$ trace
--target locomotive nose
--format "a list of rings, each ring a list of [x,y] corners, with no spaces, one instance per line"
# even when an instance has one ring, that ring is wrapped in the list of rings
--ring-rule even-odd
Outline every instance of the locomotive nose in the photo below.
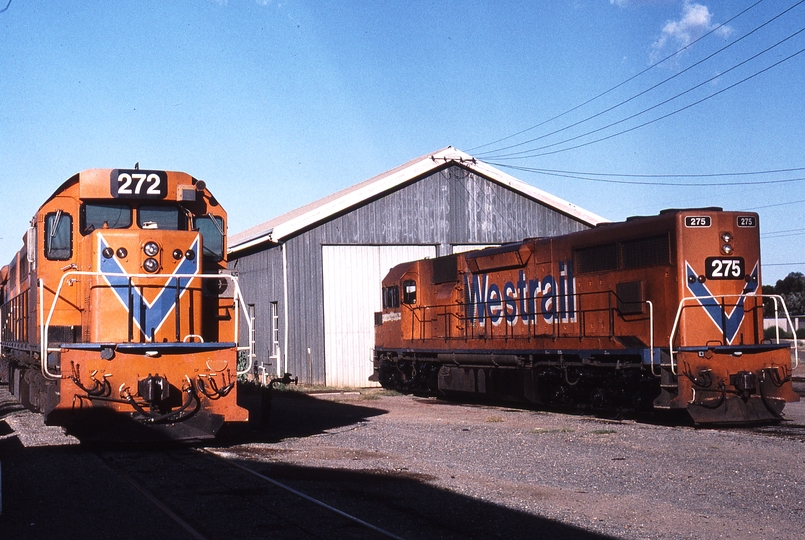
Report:
[[[730,383],[742,398],[747,399],[757,391],[757,377],[754,372],[746,371],[741,371],[737,373],[730,375]]]

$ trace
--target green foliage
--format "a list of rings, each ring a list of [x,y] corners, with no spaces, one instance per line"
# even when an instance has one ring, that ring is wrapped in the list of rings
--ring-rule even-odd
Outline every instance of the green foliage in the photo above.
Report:
[[[805,314],[805,275],[800,272],[792,272],[782,280],[778,280],[774,286],[764,285],[762,288],[762,294],[777,294],[782,296],[785,302],[791,316]],[[774,301],[771,299],[764,299],[764,317],[774,317]],[[783,313],[780,307],[778,315],[782,316]]]
[[[776,339],[778,335],[778,326],[772,326],[764,329],[764,338],[772,341]],[[793,337],[791,333],[779,328],[779,337],[782,339],[790,339]]]

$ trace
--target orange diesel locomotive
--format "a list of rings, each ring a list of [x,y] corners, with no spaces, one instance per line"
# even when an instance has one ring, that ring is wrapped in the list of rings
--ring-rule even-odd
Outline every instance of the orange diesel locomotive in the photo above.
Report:
[[[383,311],[375,315],[376,339],[373,380],[398,390],[474,394],[554,406],[617,410],[677,409],[687,411],[697,424],[779,421],[785,402],[799,400],[791,385],[792,366],[799,358],[788,344],[770,343],[763,338],[763,309],[760,291],[760,255],[758,215],[709,209],[668,210],[657,216],[634,218],[563,236],[529,240],[500,247],[402,264],[393,268],[383,281]],[[774,298],[781,315],[785,312],[781,297]]]
[[[8,380],[11,392],[25,405],[44,414],[48,423],[69,425],[93,433],[125,418],[133,426],[149,425],[171,439],[202,438],[214,435],[224,422],[248,420],[248,411],[237,404],[238,358],[242,358],[241,373],[249,371],[253,354],[252,345],[238,346],[239,322],[247,323],[251,340],[251,322],[245,315],[237,281],[226,269],[226,213],[202,182],[184,173],[135,169],[88,169],[68,179],[37,211],[23,240],[23,248],[0,275],[2,376]]]

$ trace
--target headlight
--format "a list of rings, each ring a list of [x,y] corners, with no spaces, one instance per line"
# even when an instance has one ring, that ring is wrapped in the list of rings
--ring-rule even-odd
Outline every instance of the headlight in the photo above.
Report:
[[[725,244],[721,247],[722,251],[725,255],[730,255],[733,253],[734,249],[730,244]]]
[[[728,243],[732,242],[733,237],[731,233],[729,232],[723,232],[721,236],[723,242]]]
[[[159,264],[157,260],[152,258],[147,258],[143,263],[143,267],[147,272],[152,273],[156,272],[159,268]]]
[[[151,257],[156,256],[159,252],[159,245],[152,241],[149,241],[144,245],[143,250],[146,256]]]

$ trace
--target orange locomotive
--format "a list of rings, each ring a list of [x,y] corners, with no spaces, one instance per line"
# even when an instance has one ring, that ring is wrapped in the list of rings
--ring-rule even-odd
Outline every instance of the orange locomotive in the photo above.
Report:
[[[43,412],[48,423],[66,424],[91,433],[107,427],[107,420],[133,419],[129,424],[151,426],[164,436],[177,439],[210,437],[227,421],[248,421],[248,411],[237,404],[238,357],[242,359],[241,373],[248,371],[253,357],[252,345],[238,347],[239,322],[252,323],[244,314],[237,281],[226,269],[226,213],[202,182],[181,172],[95,169],[81,172],[65,182],[36,213],[24,238],[24,247],[0,274],[2,371],[13,393],[28,407]]]
[[[373,380],[398,390],[474,394],[554,406],[617,410],[686,409],[697,424],[778,421],[786,402],[799,400],[791,385],[792,364],[799,359],[786,343],[771,343],[763,339],[763,307],[760,292],[760,255],[758,215],[709,209],[666,210],[657,216],[636,218],[554,238],[531,239],[495,248],[402,264],[393,268],[383,281],[383,311],[375,315],[376,343]],[[782,315],[785,306],[779,296],[772,299]]]

